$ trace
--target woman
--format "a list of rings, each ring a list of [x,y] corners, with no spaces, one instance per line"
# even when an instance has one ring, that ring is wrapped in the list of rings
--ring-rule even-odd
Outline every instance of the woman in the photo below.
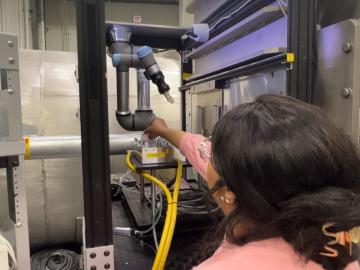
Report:
[[[145,132],[151,137],[161,136],[168,140],[182,151],[193,165],[206,180],[215,199],[226,215],[219,229],[220,235],[219,246],[214,254],[194,269],[199,270],[226,269],[266,269],[275,270],[304,269],[308,270],[333,269],[359,270],[360,266],[356,260],[359,254],[356,246],[350,242],[348,231],[360,225],[360,161],[357,151],[348,136],[336,127],[329,117],[317,108],[288,97],[268,95],[258,97],[254,102],[241,105],[229,112],[215,125],[210,143],[203,137],[168,128],[163,120],[156,119]],[[332,233],[339,233],[340,237],[336,240]]]

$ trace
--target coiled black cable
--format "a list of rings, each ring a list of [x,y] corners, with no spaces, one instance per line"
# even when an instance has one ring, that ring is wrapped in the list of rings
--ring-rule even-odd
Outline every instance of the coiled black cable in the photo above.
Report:
[[[31,256],[31,269],[34,270],[80,270],[80,255],[72,251],[60,249],[59,250],[45,251],[40,252],[35,254]]]

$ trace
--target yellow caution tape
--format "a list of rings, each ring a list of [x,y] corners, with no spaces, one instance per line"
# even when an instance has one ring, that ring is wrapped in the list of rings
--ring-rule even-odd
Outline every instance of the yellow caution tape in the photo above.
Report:
[[[158,152],[156,153],[150,153],[146,154],[146,158],[165,158],[166,154],[165,152]]]
[[[295,54],[293,53],[287,53],[287,61],[288,63],[292,63],[295,62]]]
[[[182,75],[182,79],[185,80],[186,80],[192,76],[192,74],[190,73],[183,73]]]
[[[24,137],[25,149],[25,160],[29,160],[31,155],[29,154],[31,154],[30,151],[30,138],[28,137]]]

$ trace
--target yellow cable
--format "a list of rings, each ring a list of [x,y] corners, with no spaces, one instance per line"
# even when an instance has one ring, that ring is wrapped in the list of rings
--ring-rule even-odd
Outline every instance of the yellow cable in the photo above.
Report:
[[[171,219],[170,227],[168,232],[167,235],[164,253],[161,255],[160,269],[164,269],[167,258],[170,248],[175,228],[177,216],[177,208],[178,198],[182,177],[182,172],[183,166],[182,168],[182,163],[179,159],[178,161],[177,159],[178,167],[176,175],[176,178],[173,195],[173,202],[171,206],[173,208],[171,214],[172,214]]]
[[[178,161],[178,167],[176,177],[174,192],[174,197],[172,197],[170,192],[166,186],[161,181],[149,174],[136,170],[135,166],[131,163],[131,156],[132,152],[130,150],[126,157],[126,162],[130,170],[142,175],[142,176],[160,187],[163,191],[167,199],[168,203],[168,207],[165,222],[161,239],[159,246],[152,269],[153,270],[162,270],[164,267],[171,243],[175,227],[177,212],[177,203],[182,174],[182,165],[181,161]]]
[[[126,162],[129,168],[130,169],[135,172],[142,175],[145,178],[159,186],[164,192],[167,199],[169,205],[172,205],[172,197],[170,192],[166,186],[162,182],[151,175],[150,174],[139,171],[137,171],[135,167],[131,162],[131,154],[137,152],[128,152],[127,156],[126,157]],[[165,245],[166,237],[168,229],[170,225],[170,223],[172,207],[168,207],[164,226],[163,231],[158,250],[153,267],[153,269],[159,269],[157,268],[160,263],[160,257],[163,252]]]
[[[166,196],[168,203],[168,207],[164,226],[162,236],[160,241],[159,246],[155,259],[152,269],[155,270],[159,270],[160,261],[165,247],[168,232],[170,227],[170,223],[172,214],[172,210],[173,208],[171,206],[173,201],[172,198],[171,194],[167,187],[162,182],[151,175],[147,173],[136,171],[136,169],[132,163],[131,162],[131,152],[128,152],[126,159],[127,164],[129,168],[130,169],[135,172],[141,174],[143,177],[156,184],[163,190]]]

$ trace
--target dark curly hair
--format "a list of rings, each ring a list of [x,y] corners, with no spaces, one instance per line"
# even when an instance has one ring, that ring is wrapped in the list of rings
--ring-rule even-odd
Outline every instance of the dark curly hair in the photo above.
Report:
[[[208,241],[219,245],[224,236],[230,243],[241,246],[252,241],[281,237],[307,260],[312,260],[320,264],[326,269],[339,270],[358,258],[358,249],[354,247],[352,256],[340,245],[336,247],[340,255],[335,258],[320,256],[320,252],[324,251],[324,246],[331,240],[322,233],[322,226],[326,223],[335,223],[334,232],[347,230],[360,225],[360,160],[356,149],[348,135],[337,127],[329,117],[318,108],[289,97],[272,95],[264,95],[257,98],[254,102],[240,105],[226,114],[215,126],[212,135],[212,164],[223,180],[218,181],[212,192],[216,192],[226,185],[236,196],[235,209],[224,218],[214,234],[216,238]],[[234,233],[236,225],[245,223],[246,233],[239,235]],[[199,258],[204,259],[204,254],[210,257],[216,248],[213,244],[211,250],[205,250]]]

